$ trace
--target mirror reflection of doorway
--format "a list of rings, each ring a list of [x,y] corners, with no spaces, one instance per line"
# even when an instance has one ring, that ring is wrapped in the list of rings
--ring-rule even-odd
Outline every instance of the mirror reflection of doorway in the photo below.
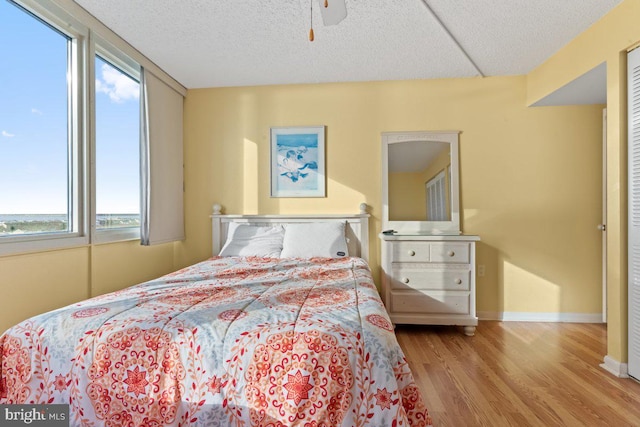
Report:
[[[451,157],[450,144],[445,141],[407,141],[400,143],[395,143],[389,146],[388,158],[389,210],[390,219],[396,221],[451,221],[450,194],[450,183],[445,171],[450,169]],[[429,198],[430,185],[437,185],[432,189],[434,192],[431,197],[436,197],[430,203]],[[437,202],[437,210],[430,212],[428,207]],[[443,178],[442,182],[435,180],[437,176]]]

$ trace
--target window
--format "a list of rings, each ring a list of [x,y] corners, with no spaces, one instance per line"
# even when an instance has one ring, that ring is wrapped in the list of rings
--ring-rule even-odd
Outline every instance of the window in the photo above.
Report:
[[[140,216],[140,90],[139,78],[131,75],[139,76],[139,69],[123,70],[130,67],[123,63],[116,65],[117,59],[109,61],[99,54],[95,58],[95,158],[96,208],[95,222],[97,230],[135,228],[134,232],[139,236]]]
[[[183,239],[182,184],[182,106],[184,89],[101,24],[99,34],[88,29],[78,19],[92,22],[88,14],[72,2],[64,6],[69,12],[55,2],[36,0],[0,0],[0,177],[0,255],[20,252],[60,248],[83,244],[141,238],[141,224],[146,225],[143,243],[150,244]],[[156,70],[159,77],[150,74],[148,85],[142,76],[147,74],[137,60]],[[156,104],[143,106],[141,93]],[[145,194],[141,196],[141,182],[145,179]],[[171,230],[170,234],[157,232],[157,228]],[[146,201],[143,213],[141,201]]]
[[[12,59],[0,63],[0,153],[3,159],[0,176],[0,254],[85,244],[91,240],[97,242],[139,237],[140,213],[140,66],[106,42],[98,46],[88,44],[88,30],[54,4],[28,0],[12,1],[0,0],[0,56]],[[87,87],[96,88],[90,104],[85,97]],[[91,58],[95,63],[89,66],[86,58]],[[97,35],[92,39],[103,42]],[[96,51],[95,57],[87,53]]]
[[[81,226],[78,150],[79,119],[73,108],[78,105],[79,93],[77,83],[78,34],[63,32],[57,27],[40,19],[9,1],[0,1],[0,56],[5,59],[0,62],[0,153],[2,160],[0,171],[0,240],[27,241],[43,237],[54,238],[77,236]]]

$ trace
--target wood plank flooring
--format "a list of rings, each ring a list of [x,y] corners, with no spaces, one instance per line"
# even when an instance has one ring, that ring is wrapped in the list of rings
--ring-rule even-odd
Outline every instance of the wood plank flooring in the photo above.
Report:
[[[606,326],[597,324],[506,322],[481,321],[474,337],[464,336],[460,327],[451,327],[397,325],[396,334],[423,394],[435,427],[494,426],[640,426],[640,384],[634,380],[617,378],[599,367],[606,353]]]

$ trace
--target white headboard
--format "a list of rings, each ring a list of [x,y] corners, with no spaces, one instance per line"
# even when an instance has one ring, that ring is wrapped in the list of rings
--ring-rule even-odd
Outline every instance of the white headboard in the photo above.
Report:
[[[213,204],[212,227],[212,249],[213,255],[217,255],[226,241],[228,225],[232,222],[264,226],[273,225],[282,225],[292,223],[335,221],[347,221],[346,231],[350,255],[360,257],[367,261],[369,257],[369,216],[366,203],[361,203],[360,212],[352,215],[332,214],[304,215],[289,214],[279,215],[230,215],[222,214],[222,206],[218,204]]]

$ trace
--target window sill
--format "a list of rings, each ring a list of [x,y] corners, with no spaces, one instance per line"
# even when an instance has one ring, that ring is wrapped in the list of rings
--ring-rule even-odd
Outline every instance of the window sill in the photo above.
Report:
[[[89,240],[87,236],[83,236],[64,234],[62,235],[50,235],[46,236],[40,235],[34,235],[15,238],[13,237],[0,239],[0,256],[20,255],[27,253],[40,252],[67,249],[74,247],[84,246],[88,244]]]
[[[89,237],[66,233],[61,235],[51,234],[39,234],[0,238],[0,257],[6,256],[21,255],[32,253],[53,251],[85,246],[90,244]],[[92,244],[100,244],[122,242],[140,239],[140,231],[138,227],[132,228],[101,230],[95,232]]]
[[[131,228],[111,229],[97,230],[94,233],[93,243],[99,244],[106,243],[111,243],[121,241],[136,240],[140,240],[140,231],[139,227],[135,227]]]

